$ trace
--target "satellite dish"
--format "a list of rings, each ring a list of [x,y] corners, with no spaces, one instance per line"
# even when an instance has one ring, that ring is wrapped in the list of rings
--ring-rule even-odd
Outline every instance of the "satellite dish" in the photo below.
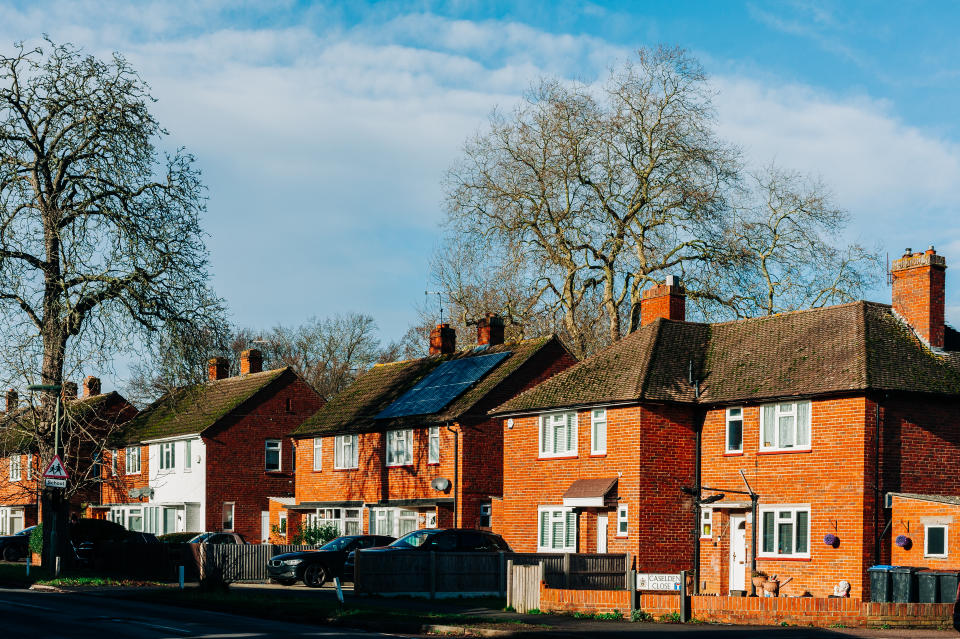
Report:
[[[448,489],[450,485],[450,481],[446,478],[442,477],[437,477],[431,481],[431,486],[436,490],[440,491],[444,491]]]

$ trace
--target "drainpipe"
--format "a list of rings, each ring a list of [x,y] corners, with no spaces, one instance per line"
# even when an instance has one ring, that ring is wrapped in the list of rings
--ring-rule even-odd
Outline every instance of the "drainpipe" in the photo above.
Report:
[[[453,433],[455,438],[454,447],[454,471],[453,490],[454,502],[453,506],[454,528],[459,527],[458,520],[458,500],[459,492],[458,487],[459,465],[459,431],[448,424],[444,425],[448,431]]]
[[[700,415],[699,422],[696,426],[695,441],[695,484],[697,492],[695,496],[695,504],[698,506],[694,509],[693,546],[694,555],[693,558],[693,566],[695,578],[694,583],[693,594],[698,595],[701,581],[700,560],[700,526],[702,506],[699,504],[702,497],[701,482],[701,463],[702,441],[702,430],[706,412],[701,410]]]
[[[875,400],[875,495],[874,518],[875,548],[874,546],[874,566],[880,563],[882,536],[886,531],[880,532],[880,510],[882,506],[883,494],[881,483],[880,458],[881,423],[879,398]]]

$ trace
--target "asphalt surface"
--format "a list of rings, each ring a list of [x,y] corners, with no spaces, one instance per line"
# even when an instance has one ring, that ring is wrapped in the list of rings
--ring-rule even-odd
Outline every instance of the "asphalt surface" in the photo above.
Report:
[[[5,638],[30,637],[57,639],[145,639],[176,638],[245,639],[307,637],[341,637],[349,639],[384,637],[402,637],[410,635],[388,635],[348,629],[311,626],[218,613],[79,594],[66,594],[0,589],[0,636]]]

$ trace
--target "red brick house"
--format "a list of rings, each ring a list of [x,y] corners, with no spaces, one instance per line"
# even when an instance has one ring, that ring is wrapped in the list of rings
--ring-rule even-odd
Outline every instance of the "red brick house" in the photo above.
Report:
[[[504,326],[501,318],[489,315],[478,322],[478,347],[456,351],[454,330],[440,323],[431,334],[430,357],[374,366],[294,431],[297,459],[295,504],[275,500],[273,525],[281,527],[280,515],[287,513],[288,532],[294,534],[303,523],[332,523],[348,534],[362,531],[397,536],[419,528],[438,526],[490,527],[490,501],[501,494],[503,443],[499,422],[487,416],[487,411],[512,396],[543,381],[576,361],[555,336],[504,344]]]
[[[104,516],[131,529],[161,534],[175,532],[229,531],[241,533],[250,543],[266,542],[269,536],[268,519],[269,497],[293,495],[295,453],[286,435],[324,404],[322,398],[289,367],[262,372],[262,355],[254,348],[241,354],[240,376],[228,377],[228,361],[223,357],[210,359],[208,382],[168,393],[127,424],[111,442],[112,451],[106,455],[100,503],[95,508]]]
[[[785,593],[827,596],[841,579],[851,583],[851,597],[868,597],[867,567],[890,560],[891,514],[882,501],[886,492],[960,496],[960,334],[944,326],[944,259],[932,251],[906,255],[893,264],[893,306],[862,302],[734,322],[703,324],[682,321],[682,290],[676,283],[648,292],[644,304],[655,310],[640,329],[598,354],[496,409],[504,419],[505,462],[504,491],[497,528],[516,549],[627,551],[636,554],[639,572],[678,571],[699,565],[698,589],[714,593],[749,589],[754,527],[750,490],[758,496],[757,569],[790,580]],[[698,498],[717,500],[698,510]]]
[[[20,401],[17,391],[10,389],[6,395],[6,410],[2,415],[3,458],[0,462],[0,534],[11,534],[23,528],[37,524],[41,519],[39,504],[45,466],[51,460],[41,460],[34,445],[32,411]],[[105,438],[137,414],[137,409],[117,392],[102,393],[100,379],[89,375],[84,381],[82,397],[77,398],[77,384],[68,382],[64,386],[64,405],[67,418],[80,423],[85,431],[95,436]],[[91,451],[94,442],[81,439],[68,445],[60,454],[69,474],[68,491],[72,512],[80,514],[84,503],[96,500],[99,488],[96,478],[100,471],[95,455]]]

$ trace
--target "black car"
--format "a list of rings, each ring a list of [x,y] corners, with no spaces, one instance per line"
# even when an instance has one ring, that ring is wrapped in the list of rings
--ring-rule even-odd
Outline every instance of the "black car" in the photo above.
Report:
[[[408,533],[387,546],[370,548],[365,553],[387,552],[401,550],[415,550],[445,552],[511,552],[510,547],[501,536],[484,530],[468,529],[423,529]],[[352,580],[354,574],[355,552],[349,552],[343,568],[344,575],[347,580]]]
[[[159,541],[154,534],[129,531],[120,524],[107,520],[81,518],[70,523],[69,528],[70,538],[78,564],[82,566],[90,566],[101,560],[108,551],[111,544],[123,543],[138,544],[159,544]]]
[[[32,526],[12,535],[8,535],[0,536],[0,552],[5,561],[16,561],[23,557],[27,556],[29,549],[29,540],[32,532],[36,526]]]
[[[314,550],[286,553],[274,556],[268,562],[268,570],[270,578],[284,585],[290,585],[301,579],[308,587],[321,587],[326,581],[342,574],[344,562],[348,553],[360,549],[384,545],[396,541],[393,537],[373,535],[352,535],[339,537]]]

